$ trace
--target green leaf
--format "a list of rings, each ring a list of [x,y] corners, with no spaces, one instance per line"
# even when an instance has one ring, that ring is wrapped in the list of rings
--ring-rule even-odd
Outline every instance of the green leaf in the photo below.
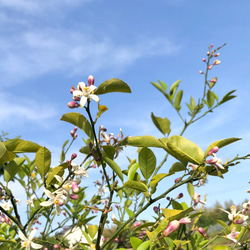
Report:
[[[115,152],[115,148],[113,146],[109,145],[104,145],[106,146],[102,146],[103,150],[104,150],[105,156],[106,156],[112,160],[113,160]]]
[[[89,236],[93,239],[95,236],[97,232],[98,228],[98,226],[96,225],[88,225],[88,230]]]
[[[168,134],[169,134],[171,130],[170,127],[170,122],[167,118],[163,118],[154,116],[153,111],[151,114],[151,118],[154,124],[163,135]]]
[[[182,205],[178,202],[174,200],[172,200],[172,205],[173,209],[182,210],[183,210],[183,209]]]
[[[138,246],[137,250],[147,250],[149,247],[151,243],[151,240],[149,240],[144,242]]]
[[[62,177],[64,173],[64,168],[66,168],[62,166],[64,165],[62,165],[52,168],[52,171],[48,173],[48,175],[46,181],[46,182],[48,185],[56,183],[57,181],[54,177],[54,175],[58,175]]]
[[[180,220],[180,219],[185,217],[186,216],[190,213],[194,211],[195,210],[191,207],[185,210],[168,209],[166,208],[161,209],[165,218],[170,221],[175,220]]]
[[[212,91],[208,90],[207,93],[207,100],[208,108],[210,108],[214,105],[214,101],[215,99],[214,95]]]
[[[15,158],[15,154],[13,158],[12,156],[10,160],[9,154],[6,147],[5,146],[3,142],[0,142],[0,166],[8,161],[13,160]]]
[[[231,94],[233,93],[237,90],[233,90],[229,92],[222,98],[222,100],[218,103],[220,104],[224,103],[236,97],[237,96]]]
[[[178,91],[175,98],[174,105],[175,108],[178,112],[181,108],[181,105],[180,105],[182,98],[183,94],[183,90],[179,90],[181,91]]]
[[[90,139],[93,140],[93,138],[94,138],[92,129],[91,125],[87,119],[87,118],[82,115],[82,114],[74,112],[70,112],[72,113],[67,113],[62,116],[61,120],[68,122],[72,124],[73,124],[78,127],[85,132]]]
[[[41,147],[37,152],[35,158],[35,160],[38,171],[42,178],[46,177],[45,176],[48,172],[50,167],[51,161],[51,154],[49,150],[45,147]]]
[[[169,172],[171,174],[176,173],[174,172],[185,171],[186,170],[186,166],[184,165],[180,162],[175,162],[170,169]]]
[[[239,140],[241,140],[241,138],[233,138],[235,137],[232,138],[222,139],[214,142],[207,148],[204,154],[204,157],[206,157],[208,153],[213,147],[218,146],[216,147],[221,148],[223,147]]]
[[[21,139],[13,139],[5,142],[4,143],[8,151],[10,151],[14,153],[32,152],[37,152],[41,147],[41,146],[35,143],[30,141],[26,141]]]
[[[173,248],[174,246],[175,248],[175,244],[174,244],[172,239],[168,237],[164,237],[164,239],[169,247]]]
[[[187,189],[189,194],[191,198],[194,196],[194,191],[195,193],[193,185],[191,183],[187,183]]]
[[[143,241],[140,239],[136,237],[130,237],[130,241],[132,246],[134,250],[138,250],[137,249],[140,244],[142,244]]]
[[[161,85],[157,83],[153,82],[150,83],[161,92],[164,94],[165,94],[165,92]]]
[[[132,165],[129,169],[128,172],[128,180],[134,180],[135,174],[137,170],[139,167],[139,163],[138,162],[133,164]]]
[[[158,81],[161,85],[165,92],[166,90],[167,92],[167,87],[166,83],[162,82],[164,81],[159,80]]]
[[[224,229],[228,228],[227,222],[226,224],[225,222],[221,220],[217,220],[217,221]]]
[[[127,137],[122,141],[120,145],[127,145],[139,147],[156,147],[163,148],[166,146],[162,143],[156,138],[152,136],[148,135],[145,136],[140,136],[130,137],[132,136]]]
[[[139,181],[136,181],[130,180],[126,182],[125,182],[123,186],[124,187],[125,187],[129,188],[134,189],[141,192],[148,192],[148,190],[147,186],[143,183]]]
[[[204,154],[202,150],[199,146],[185,138],[181,136],[175,135],[170,137],[167,141],[166,146],[167,146],[166,151],[172,155],[174,157],[180,161],[185,165],[189,162],[196,164],[200,164],[203,162],[203,158]],[[161,140],[160,138],[161,142],[165,142]]]
[[[106,94],[107,93],[114,92],[131,93],[131,90],[129,86],[125,82],[121,80],[116,78],[112,78],[112,79],[107,80],[100,84],[98,88],[95,92],[96,95]]]
[[[144,147],[146,148],[142,148],[139,153],[139,166],[142,174],[145,179],[149,179],[150,177],[153,173],[155,169],[156,165],[156,158],[152,150],[148,148]]]
[[[102,105],[98,104],[98,111],[95,122],[93,123],[96,123],[97,119],[105,112],[109,109],[105,106],[107,105]]]
[[[130,210],[126,205],[125,208],[126,212],[130,218],[131,217],[134,215],[134,214],[132,210]]]
[[[171,97],[173,101],[173,98],[176,92],[180,82],[182,81],[180,80],[176,80],[178,81],[174,82],[170,88],[169,94]]]
[[[121,180],[123,183],[123,174],[120,168],[113,160],[108,157],[104,157],[106,156],[103,157],[106,162],[118,176]]]
[[[20,158],[17,158],[12,161],[6,166],[5,165],[4,178],[6,182],[8,182],[13,179],[16,174],[17,173],[24,162],[25,160],[26,159],[22,157],[18,157]]]
[[[156,187],[161,180],[170,175],[165,173],[161,173],[159,174],[158,174],[152,177],[152,178],[149,184],[151,189],[151,194],[155,193],[156,189]]]
[[[216,245],[218,246],[214,246],[213,249],[214,250],[228,250],[232,249],[232,248],[225,245]]]

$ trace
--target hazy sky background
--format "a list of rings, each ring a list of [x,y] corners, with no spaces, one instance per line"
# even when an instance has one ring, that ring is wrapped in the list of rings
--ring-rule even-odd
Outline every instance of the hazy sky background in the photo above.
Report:
[[[182,128],[181,122],[162,94],[151,85],[151,81],[163,80],[169,87],[177,79],[182,79],[180,86],[184,91],[182,104],[184,117],[186,111],[185,102],[189,102],[190,94],[196,99],[202,94],[204,76],[199,74],[199,70],[205,70],[205,65],[202,61],[210,44],[214,44],[215,48],[227,43],[220,53],[221,64],[211,70],[209,79],[218,76],[218,82],[214,88],[220,99],[231,90],[236,89],[237,98],[225,104],[189,129],[184,136],[198,144],[204,150],[215,140],[237,136],[244,139],[219,151],[217,156],[224,160],[249,153],[250,134],[249,127],[249,0],[237,1],[230,0],[210,1],[160,0],[155,1],[141,0],[130,1],[74,0],[35,1],[31,0],[0,0],[0,99],[0,130],[8,133],[11,138],[20,135],[22,139],[33,141],[50,149],[53,156],[53,165],[57,165],[62,143],[70,137],[69,133],[73,126],[60,120],[62,114],[72,111],[66,105],[72,98],[69,89],[81,81],[87,81],[88,75],[94,75],[96,87],[105,80],[118,77],[130,85],[133,94],[111,94],[100,96],[100,103],[106,105],[109,109],[100,119],[100,123],[116,135],[122,127],[125,136],[145,135],[150,134],[159,138],[163,137],[154,126],[150,117],[152,111],[156,116],[167,117],[171,120],[172,134],[179,134]],[[245,191],[250,188],[248,183],[250,179],[249,162],[246,161],[230,170],[223,180],[219,178],[209,178],[209,183],[203,188],[196,190],[203,196],[207,194],[207,203],[210,207],[217,201],[223,202],[232,199],[237,204],[250,197]],[[135,157],[135,148],[127,148],[117,161],[123,169],[127,166],[126,156],[131,158]],[[91,170],[85,184],[89,185],[101,175]],[[68,157],[82,146],[81,137],[86,136],[79,131],[79,137]],[[165,152],[157,150],[157,164],[164,156]],[[171,164],[166,164],[165,168],[167,173]],[[82,157],[79,152],[78,161]],[[79,109],[74,111],[85,112]]]

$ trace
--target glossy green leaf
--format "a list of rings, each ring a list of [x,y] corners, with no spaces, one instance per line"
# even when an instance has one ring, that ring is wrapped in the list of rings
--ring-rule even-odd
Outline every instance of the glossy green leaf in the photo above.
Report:
[[[176,95],[175,99],[174,104],[175,109],[178,111],[181,109],[181,105],[180,105],[182,98],[183,94],[183,90],[179,90]]]
[[[72,124],[73,124],[78,127],[85,132],[90,139],[93,140],[93,133],[91,125],[87,119],[87,118],[82,115],[82,114],[74,112],[70,112],[72,113],[67,113],[62,116],[61,120],[68,122]]]
[[[232,138],[222,139],[214,142],[207,148],[204,154],[205,158],[206,157],[208,153],[213,147],[218,146],[216,147],[221,148],[223,147],[239,140],[241,140],[241,138],[233,138],[235,137]]]
[[[8,151],[3,142],[0,142],[0,166],[8,161],[10,161]],[[15,154],[13,159],[11,159],[12,161],[15,157]]]
[[[51,161],[51,154],[49,150],[45,147],[41,147],[37,152],[35,158],[35,160],[38,171],[42,178],[44,178],[47,173],[49,172]]]
[[[149,184],[151,189],[151,194],[155,193],[156,189],[157,186],[160,181],[166,177],[170,175],[165,173],[161,173],[159,174],[158,174],[152,177],[152,178]]]
[[[194,196],[195,190],[194,192],[194,187],[191,183],[187,183],[187,189],[189,194],[191,198]]]
[[[98,111],[95,122],[96,124],[97,119],[105,112],[109,109],[105,106],[107,105],[102,105],[98,104]]]
[[[108,157],[104,157],[106,156],[103,157],[106,162],[118,176],[121,180],[122,182],[123,180],[123,174],[120,168],[113,160]]]
[[[32,152],[37,152],[41,147],[41,146],[35,143],[30,141],[26,141],[21,139],[13,139],[5,142],[4,143],[8,151],[10,151],[14,153]]]
[[[166,83],[160,80],[157,81],[161,84],[161,85],[165,92],[166,90],[167,92],[167,87]]]
[[[131,210],[126,206],[125,205],[125,209],[128,216],[131,217],[134,215],[133,211]]]
[[[174,248],[175,246],[174,242],[173,241],[170,237],[164,237],[164,239],[169,247]]]
[[[199,146],[185,138],[181,136],[175,135],[169,138],[166,144],[167,148],[166,147],[167,152],[180,161],[185,165],[189,162],[196,164],[200,164],[202,163],[204,154],[202,150]]]
[[[207,100],[208,108],[210,108],[214,105],[214,101],[215,99],[214,95],[212,91],[208,90],[207,93]]]
[[[124,183],[124,187],[125,187],[129,188],[134,189],[140,192],[148,192],[148,188],[147,187],[144,183],[137,181],[130,180]]]
[[[194,211],[195,210],[191,207],[185,210],[181,210],[171,209],[165,208],[161,209],[163,214],[166,219],[170,221],[175,220],[180,220],[180,219],[185,217],[190,213]]]
[[[228,246],[224,245],[216,245],[218,246],[214,246],[213,249],[214,250],[231,250],[232,248]]]
[[[154,116],[153,111],[151,114],[151,118],[154,124],[163,135],[168,134],[169,134],[171,130],[170,127],[170,122],[167,118],[163,118]]]
[[[128,180],[134,180],[135,174],[137,170],[139,167],[139,162],[137,162],[133,164],[132,165],[129,169],[128,172]]]
[[[104,145],[106,146],[102,146],[103,150],[104,150],[105,156],[106,156],[111,159],[113,160],[115,153],[115,148],[113,146],[109,145]]]
[[[14,178],[14,177],[21,167],[25,160],[25,158],[21,157],[17,157],[19,158],[16,158],[12,161],[7,164],[7,166],[5,166],[4,174],[4,178],[6,182],[8,182]]]
[[[184,165],[180,162],[175,162],[170,169],[169,172],[170,173],[172,174],[173,173],[181,171],[185,171],[186,170],[186,166]]]
[[[100,84],[98,88],[95,92],[96,95],[106,94],[107,93],[114,92],[131,93],[131,90],[129,86],[125,82],[121,80],[116,78],[112,78],[112,79],[107,80]]]
[[[161,92],[164,94],[165,94],[164,90],[160,84],[153,82],[150,83]]]
[[[144,147],[146,148],[142,148],[139,153],[139,166],[142,174],[145,179],[149,179],[150,177],[153,173],[155,169],[156,165],[156,158],[152,150],[148,148]]]
[[[96,225],[88,225],[88,230],[89,236],[93,239],[95,236],[97,232],[98,228],[98,226]]]
[[[130,237],[130,242],[134,250],[138,250],[137,249],[140,244],[142,244],[143,241],[140,239],[136,237]]]
[[[137,250],[146,250],[150,247],[151,243],[151,240],[149,240],[144,242],[138,246]]]
[[[58,175],[62,177],[64,173],[64,167],[61,165],[53,168],[52,167],[52,171],[48,173],[47,180],[46,178],[46,182],[49,186],[50,184],[54,184],[58,181],[53,177],[56,175]]]
[[[183,210],[183,208],[181,204],[175,200],[172,200],[172,205],[173,209],[179,210]]]

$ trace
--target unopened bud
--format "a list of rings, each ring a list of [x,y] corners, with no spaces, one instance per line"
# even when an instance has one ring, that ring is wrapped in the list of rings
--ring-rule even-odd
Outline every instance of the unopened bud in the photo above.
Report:
[[[211,43],[210,48],[213,48],[214,45],[212,44]]]
[[[74,200],[77,200],[79,198],[78,195],[74,194],[70,194],[70,198]]]
[[[218,65],[222,62],[219,60],[215,60],[213,64],[214,65]]]
[[[154,212],[158,214],[159,210],[160,209],[156,206],[153,207]]]
[[[200,70],[199,73],[200,74],[204,74],[204,72]]]
[[[209,50],[206,54],[207,54],[208,57],[210,54]]]
[[[54,249],[60,249],[60,246],[58,244],[54,244],[53,248],[54,246]]]
[[[213,65],[209,65],[208,68],[210,71],[212,69]]]
[[[218,57],[219,55],[219,53],[217,53],[213,55],[215,56],[213,57]]]
[[[66,211],[64,211],[66,210],[62,211],[63,215],[66,216]]]
[[[175,220],[174,220],[170,222],[165,230],[163,231],[163,235],[166,237],[170,235],[170,234],[174,232],[178,229],[180,224],[179,221]]]
[[[204,58],[201,59],[203,60],[201,61],[206,62],[206,59]]]
[[[211,156],[213,154],[217,153],[219,149],[220,148],[216,146],[214,147],[208,152],[207,156]]]
[[[79,188],[76,182],[74,181],[72,181],[72,188],[73,192],[78,193],[79,192]]]
[[[214,78],[209,81],[215,83],[218,81],[216,80],[218,79]]]
[[[175,179],[175,183],[179,182],[182,178],[180,177]]]
[[[75,159],[77,156],[76,152],[75,154],[74,152],[71,156],[71,161]]]
[[[179,195],[175,198],[178,199],[179,199],[183,197],[183,193],[179,193]]]
[[[199,227],[198,230],[198,232],[204,236],[204,237],[208,237],[205,231],[202,227]]]
[[[68,102],[68,107],[71,108],[78,108],[80,106],[77,102],[73,101],[69,101],[71,102]]]
[[[88,78],[88,84],[89,86],[94,85],[94,78],[91,74]]]

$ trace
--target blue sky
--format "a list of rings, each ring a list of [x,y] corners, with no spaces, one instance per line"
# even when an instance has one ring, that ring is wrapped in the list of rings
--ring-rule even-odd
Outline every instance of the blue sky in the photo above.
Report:
[[[101,118],[100,123],[116,135],[122,127],[125,136],[145,135],[150,134],[158,137],[162,137],[153,124],[150,117],[152,111],[156,116],[167,117],[172,121],[172,134],[179,134],[182,124],[165,99],[149,82],[159,79],[170,85],[178,79],[182,79],[180,87],[184,89],[183,108],[190,95],[197,99],[203,90],[203,76],[199,74],[199,70],[205,70],[205,65],[202,61],[210,44],[214,44],[215,48],[225,43],[228,43],[220,52],[221,64],[213,68],[209,77],[218,76],[218,82],[214,89],[220,98],[230,90],[237,89],[237,98],[219,108],[215,113],[211,114],[191,127],[184,136],[198,144],[205,150],[210,143],[219,139],[234,137],[239,137],[244,139],[219,151],[218,156],[224,160],[234,157],[238,152],[241,156],[249,153],[250,134],[249,129],[249,1],[245,0],[238,2],[230,0],[209,1],[161,0],[156,1],[140,0],[131,1],[75,0],[34,1],[30,0],[0,0],[0,21],[1,25],[0,36],[0,98],[0,130],[9,133],[9,137],[21,136],[24,140],[31,140],[50,149],[53,155],[53,164],[57,165],[62,143],[69,138],[69,131],[74,127],[59,120],[64,113],[73,111],[68,109],[67,104],[71,99],[70,88],[81,81],[86,81],[89,74],[95,75],[95,86],[110,78],[119,78],[128,83],[132,90],[132,94],[112,94],[100,96],[101,104],[105,104],[109,109]],[[202,196],[208,193],[207,204],[211,207],[217,200],[222,202],[231,199],[237,204],[250,197],[245,192],[249,187],[249,162],[244,162],[229,171],[224,180],[217,178],[211,178],[206,186],[197,190]],[[126,156],[135,157],[134,148],[127,148],[118,161],[122,167],[126,167]],[[79,132],[79,138],[70,153],[76,152],[82,146],[80,138],[85,135]],[[165,153],[157,151],[158,164]],[[97,177],[95,172],[86,183],[91,183]],[[168,171],[169,165],[164,167]]]

